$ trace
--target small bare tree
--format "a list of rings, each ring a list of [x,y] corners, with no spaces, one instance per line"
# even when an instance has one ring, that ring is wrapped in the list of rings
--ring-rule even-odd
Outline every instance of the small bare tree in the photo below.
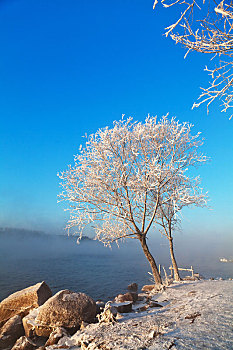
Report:
[[[175,6],[179,11],[177,18],[173,24],[166,28],[165,36],[170,36],[176,43],[180,43],[188,50],[185,56],[191,51],[195,51],[207,54],[212,54],[211,59],[215,58],[216,66],[210,69],[206,67],[205,69],[211,77],[211,82],[209,88],[202,88],[202,92],[199,98],[200,102],[193,104],[193,108],[199,106],[203,103],[207,103],[207,113],[209,110],[209,106],[214,100],[219,99],[222,101],[223,111],[227,111],[232,106],[233,94],[233,64],[232,60],[233,54],[233,2],[224,0],[220,2],[213,0],[206,2],[203,0],[161,0],[162,5],[166,8]],[[153,8],[159,1],[155,0]]]
[[[159,219],[157,223],[162,226],[163,230],[160,232],[169,240],[169,245],[171,260],[174,272],[175,281],[179,281],[180,277],[178,268],[174,252],[173,235],[174,230],[179,226],[181,220],[179,215],[182,209],[185,207],[193,205],[201,207],[205,206],[207,203],[207,193],[203,194],[200,186],[200,181],[198,177],[194,179],[190,179],[186,177],[180,177],[174,181],[167,200],[162,200],[163,204],[159,208]]]
[[[126,238],[139,239],[144,253],[151,267],[155,282],[160,285],[162,281],[154,258],[148,248],[146,239],[149,231],[156,222],[160,198],[167,200],[175,179],[183,176],[189,167],[205,162],[206,157],[197,151],[202,142],[198,135],[191,135],[192,124],[186,123],[180,123],[174,119],[169,120],[166,116],[159,121],[154,117],[147,117],[145,123],[133,122],[132,118],[124,119],[114,123],[113,129],[106,127],[89,136],[84,148],[80,147],[80,152],[75,157],[75,164],[58,175],[62,180],[63,191],[60,195],[60,200],[64,200],[69,202],[70,219],[67,224],[67,228],[77,227],[81,238],[83,228],[92,222],[96,234],[95,238],[107,246]]]

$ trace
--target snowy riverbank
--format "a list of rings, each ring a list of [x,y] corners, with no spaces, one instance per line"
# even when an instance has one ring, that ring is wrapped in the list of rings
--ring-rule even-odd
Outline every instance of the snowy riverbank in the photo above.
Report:
[[[47,350],[64,348],[77,349],[148,349],[152,350],[163,349],[233,349],[233,335],[232,331],[233,315],[232,311],[233,299],[233,281],[228,280],[224,281],[215,281],[208,281],[186,282],[172,285],[163,292],[155,295],[151,298],[164,306],[161,308],[151,308],[146,311],[138,313],[123,314],[123,317],[113,324],[92,324],[87,326],[84,330],[80,330],[70,338],[62,338],[56,346],[46,347]]]

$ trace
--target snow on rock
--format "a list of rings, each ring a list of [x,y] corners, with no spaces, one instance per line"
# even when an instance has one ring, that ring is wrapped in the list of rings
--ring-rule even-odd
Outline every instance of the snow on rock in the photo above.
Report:
[[[17,340],[15,344],[12,348],[12,350],[36,350],[37,348],[36,344],[31,341],[33,340],[31,340],[25,336],[20,337],[18,340]]]
[[[96,304],[92,298],[83,293],[75,293],[68,290],[62,290],[56,294],[48,300],[38,309],[39,311],[35,321],[42,326],[47,327],[64,327],[68,329],[77,328],[81,325],[82,321],[87,322],[92,322],[96,315]]]
[[[139,349],[143,348],[151,350],[164,349],[180,350],[187,349],[233,349],[233,343],[232,325],[233,319],[232,311],[233,299],[233,281],[199,281],[195,282],[178,283],[169,287],[161,293],[153,296],[152,300],[164,307],[158,308],[149,308],[143,312],[134,312],[129,314],[125,314],[123,318],[117,322],[112,324],[103,323],[101,324],[90,324],[84,330],[80,330],[71,337],[65,337],[59,340],[57,345],[46,347],[46,350],[68,348],[73,350],[78,349],[114,349],[118,350],[123,349]]]
[[[60,339],[65,336],[69,336],[68,332],[63,328],[61,327],[56,328],[50,335],[49,338],[46,342],[45,346],[47,346],[57,344]]]

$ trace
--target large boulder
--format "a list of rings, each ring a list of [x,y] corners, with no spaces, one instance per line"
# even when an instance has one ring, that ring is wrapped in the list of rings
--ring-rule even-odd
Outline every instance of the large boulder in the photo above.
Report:
[[[31,309],[36,308],[43,304],[46,300],[52,296],[52,292],[48,286],[45,282],[41,282],[20,291],[14,293],[5,299],[0,303],[0,328],[11,318],[16,315],[23,317],[28,314]]]
[[[93,321],[96,315],[96,304],[94,300],[90,297],[83,293],[75,293],[71,291],[67,290],[63,290],[57,293],[43,304],[38,310],[38,314],[35,320],[36,324],[40,326],[40,334],[36,335],[42,336],[43,331],[43,327],[53,329],[57,327],[63,327],[72,332],[78,329],[82,322],[83,321],[89,323]]]
[[[24,335],[24,329],[22,323],[21,317],[17,315],[16,315],[10,319],[5,323],[1,329],[0,334],[0,349],[7,349],[8,347],[10,350],[15,343],[17,339]]]

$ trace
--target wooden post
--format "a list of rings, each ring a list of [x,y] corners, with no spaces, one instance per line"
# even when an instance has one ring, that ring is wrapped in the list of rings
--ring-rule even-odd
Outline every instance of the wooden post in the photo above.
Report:
[[[173,267],[171,266],[169,267],[170,271],[170,277],[173,278]]]
[[[159,263],[159,274],[161,274],[161,265]]]
[[[192,265],[191,267],[192,277],[194,277],[194,271]]]

